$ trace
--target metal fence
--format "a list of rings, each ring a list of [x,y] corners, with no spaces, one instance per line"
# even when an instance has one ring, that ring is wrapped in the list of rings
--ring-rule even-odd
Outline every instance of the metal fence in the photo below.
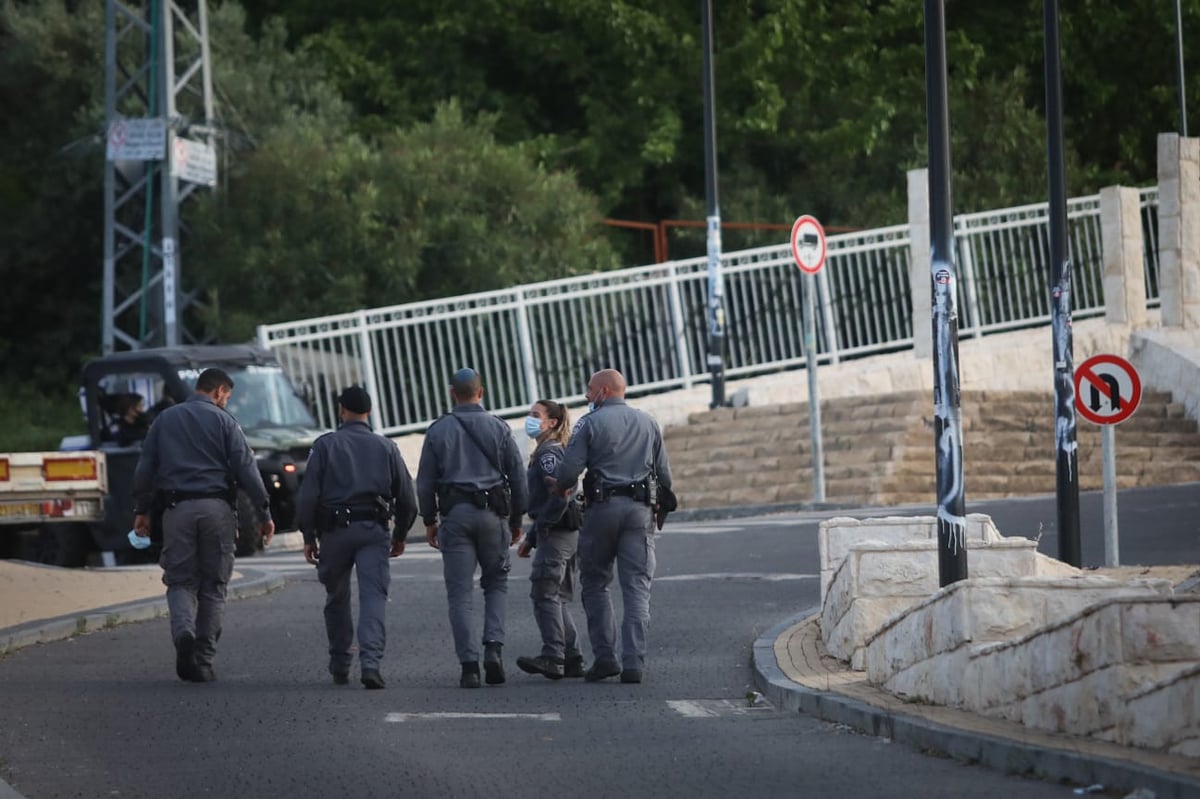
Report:
[[[448,377],[462,365],[478,369],[485,379],[487,407],[502,416],[522,413],[537,397],[580,400],[589,375],[601,367],[619,368],[626,376],[632,396],[707,382],[707,260],[703,257],[447,298],[259,327],[259,343],[275,351],[325,427],[336,424],[336,395],[345,384],[364,384],[376,399],[375,420],[381,433],[396,434],[421,430],[450,406]],[[814,280],[818,361],[825,363],[913,346],[909,225],[829,236],[827,263]],[[955,217],[961,336],[976,336],[1049,322],[1048,205],[1041,204]],[[726,376],[735,378],[805,366],[803,281],[786,244],[723,254],[727,328]],[[1069,253],[1074,266],[1073,314],[1081,318],[1104,313],[1103,266],[1098,195],[1069,201]],[[1141,190],[1148,300],[1157,304],[1156,189]]]

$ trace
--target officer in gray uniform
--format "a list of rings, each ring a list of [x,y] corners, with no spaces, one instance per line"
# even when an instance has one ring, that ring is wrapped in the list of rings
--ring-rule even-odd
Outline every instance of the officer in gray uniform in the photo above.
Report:
[[[478,564],[484,597],[483,653],[486,682],[493,685],[505,682],[502,653],[505,631],[508,574],[510,569],[509,549],[520,537],[527,504],[527,487],[519,449],[508,425],[482,408],[483,385],[478,372],[466,367],[454,373],[451,385],[452,411],[439,418],[428,428],[422,449],[416,482],[420,515],[425,525],[428,544],[441,551],[451,626],[457,655],[462,668],[460,685],[465,688],[480,687],[479,650],[473,624],[473,579]]]
[[[655,568],[654,510],[659,486],[671,489],[670,468],[659,425],[647,414],[625,404],[626,381],[619,371],[608,369],[592,374],[586,393],[591,411],[577,423],[556,474],[556,491],[570,493],[582,470],[587,469],[584,488],[587,507],[579,539],[581,592],[594,660],[584,677],[590,683],[620,674],[623,683],[641,683],[643,675],[651,584]],[[616,625],[609,591],[614,562],[618,563],[623,602],[620,661],[615,650]]]
[[[360,616],[357,631],[361,681],[368,690],[386,687],[380,669],[386,638],[385,612],[390,581],[389,558],[403,554],[407,535],[417,511],[412,479],[396,444],[372,430],[368,420],[371,409],[371,398],[363,388],[351,385],[339,396],[340,429],[317,439],[308,458],[305,477],[297,497],[298,525],[304,537],[305,560],[317,566],[318,578],[327,591],[324,615],[329,647],[329,670],[336,685],[347,685],[353,658],[352,649],[355,635],[351,604],[351,572],[357,570]]]
[[[264,545],[270,541],[275,529],[269,513],[269,497],[243,434],[235,419],[225,410],[235,383],[224,370],[209,368],[199,374],[193,395],[185,402],[163,410],[149,429],[134,475],[135,512],[134,529],[141,535],[150,536],[150,509],[156,498],[163,504],[163,549],[160,557],[176,654],[176,673],[182,681],[209,682],[216,678],[212,666],[221,629],[228,582],[233,571],[237,522],[235,508],[237,487],[246,492],[258,513]]]
[[[563,405],[548,399],[540,399],[532,405],[525,425],[527,434],[537,442],[527,470],[529,493],[529,516],[533,521],[518,549],[518,557],[528,557],[536,547],[530,574],[531,592],[535,619],[542,637],[542,649],[540,655],[517,657],[516,664],[522,671],[556,680],[566,677],[583,677],[585,673],[577,630],[569,608],[577,578],[577,553],[581,512],[575,498],[552,491],[551,486],[569,436],[569,413]]]

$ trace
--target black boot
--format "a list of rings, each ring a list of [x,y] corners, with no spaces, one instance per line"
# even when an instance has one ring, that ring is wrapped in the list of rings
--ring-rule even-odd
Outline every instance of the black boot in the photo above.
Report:
[[[530,657],[524,656],[518,657],[516,663],[521,670],[530,674],[539,674],[553,680],[563,679],[564,673],[564,660],[543,655],[536,657]]]
[[[585,676],[584,659],[582,655],[577,655],[566,658],[563,670],[563,676],[567,678],[581,678]]]
[[[195,639],[193,633],[184,633],[174,642],[177,653],[176,669],[178,678],[185,681],[200,681],[195,659]]]
[[[503,684],[506,680],[502,657],[502,643],[494,642],[485,642],[484,665],[486,683],[490,685]]]
[[[478,662],[464,662],[462,665],[462,674],[460,678],[460,687],[465,688],[479,688],[481,685]]]

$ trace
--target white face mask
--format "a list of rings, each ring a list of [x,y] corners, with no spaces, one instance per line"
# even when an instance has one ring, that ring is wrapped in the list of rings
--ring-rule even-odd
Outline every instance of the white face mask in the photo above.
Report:
[[[541,427],[542,420],[533,416],[528,416],[525,421],[525,431],[529,438],[536,439],[540,434],[542,432]]]

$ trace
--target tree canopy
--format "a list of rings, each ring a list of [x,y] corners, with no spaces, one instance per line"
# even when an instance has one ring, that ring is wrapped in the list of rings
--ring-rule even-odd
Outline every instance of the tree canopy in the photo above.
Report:
[[[649,239],[602,224],[606,217],[646,222],[704,217],[704,163],[699,4],[693,0],[504,0],[378,2],[374,0],[209,0],[212,60],[222,152],[220,186],[184,206],[184,281],[209,292],[210,328],[228,341],[247,337],[258,323],[494,288],[650,261]],[[923,3],[919,0],[736,0],[713,4],[720,209],[726,221],[789,224],[799,213],[814,213],[829,227],[871,227],[905,220],[905,171],[926,163]],[[9,375],[48,384],[66,382],[98,347],[103,244],[103,4],[62,0],[0,0],[0,278],[5,286],[0,354]],[[1173,5],[1149,0],[1085,0],[1061,9],[1069,194],[1085,194],[1111,183],[1144,184],[1154,180],[1156,134],[1178,128]],[[947,2],[954,208],[964,212],[1043,200],[1046,193],[1042,2],[995,3]],[[776,242],[782,234],[729,232],[725,249]],[[703,253],[702,233],[681,233],[670,249],[676,257]],[[1185,31],[1200,23],[1200,0],[1183,1]]]

